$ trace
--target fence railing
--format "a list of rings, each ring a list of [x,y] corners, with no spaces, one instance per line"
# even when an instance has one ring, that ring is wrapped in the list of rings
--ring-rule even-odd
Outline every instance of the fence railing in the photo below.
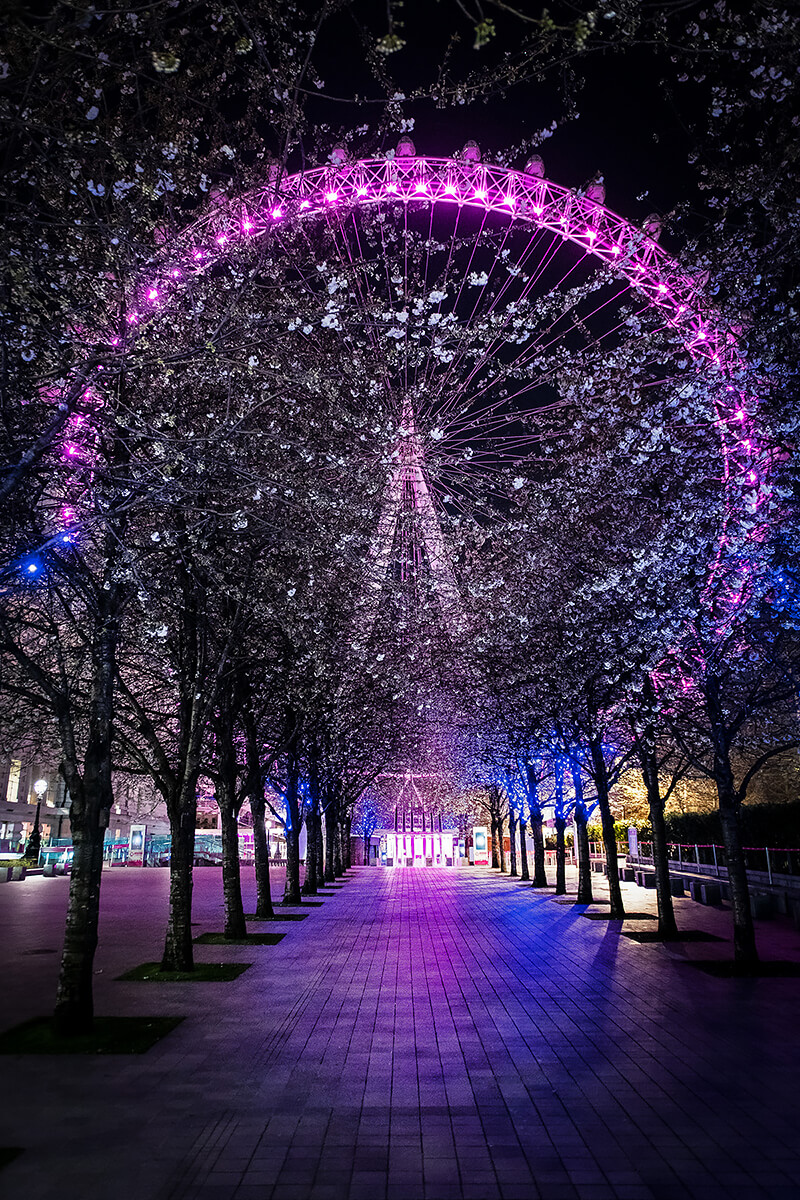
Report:
[[[771,885],[785,883],[795,886],[800,885],[800,848],[762,847],[744,847],[745,868],[749,874],[766,876],[766,882]],[[670,843],[667,848],[671,866],[700,874],[727,875],[727,863],[724,846],[717,844],[686,844]],[[630,861],[645,865],[653,865],[652,842],[639,842],[639,855],[629,855]]]

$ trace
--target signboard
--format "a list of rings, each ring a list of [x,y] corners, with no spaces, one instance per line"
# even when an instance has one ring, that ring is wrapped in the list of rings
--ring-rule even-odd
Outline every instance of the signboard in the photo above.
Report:
[[[488,831],[486,827],[473,827],[474,866],[489,866],[490,861],[489,857],[488,836]]]
[[[144,862],[146,835],[147,825],[132,825],[129,832],[128,861],[128,866],[143,866]]]
[[[639,854],[638,841],[638,833],[636,827],[629,827],[627,832],[628,838],[629,852],[632,857],[637,858]]]

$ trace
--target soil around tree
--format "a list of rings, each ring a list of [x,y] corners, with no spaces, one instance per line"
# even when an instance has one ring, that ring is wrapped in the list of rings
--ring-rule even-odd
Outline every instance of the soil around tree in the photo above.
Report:
[[[224,933],[216,932],[207,932],[193,939],[194,944],[220,946],[257,946],[276,945],[285,937],[286,933],[256,933],[250,934],[245,938],[227,938]]]
[[[653,921],[657,919],[652,913],[627,913],[622,917],[615,917],[608,913],[583,912],[579,915],[589,920],[608,921],[617,921],[644,920]]]
[[[686,959],[685,964],[711,976],[722,979],[754,979],[775,978],[800,979],[800,962],[784,960],[758,961],[752,963],[746,962],[740,963],[730,959],[714,960]]]
[[[77,1035],[65,1035],[57,1032],[50,1016],[33,1018],[0,1034],[0,1054],[82,1054],[86,1055],[143,1054],[173,1030],[185,1019],[181,1016],[115,1016],[95,1017],[91,1032]]]
[[[623,931],[622,936],[643,944],[659,943],[663,944],[687,942],[725,942],[725,938],[703,930],[678,930],[676,934],[665,936],[656,931],[649,930],[641,931]]]
[[[151,982],[159,983],[187,982],[192,983],[215,982],[233,982],[253,964],[247,963],[195,963],[193,971],[161,970],[161,962],[147,962],[117,977],[117,981]]]
[[[272,916],[260,917],[255,914],[245,914],[245,920],[255,922],[263,922],[267,923],[271,922],[288,921],[302,921],[307,919],[310,914],[304,913],[275,912]]]

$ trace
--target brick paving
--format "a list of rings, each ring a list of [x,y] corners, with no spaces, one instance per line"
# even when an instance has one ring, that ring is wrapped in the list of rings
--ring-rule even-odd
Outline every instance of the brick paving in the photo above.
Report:
[[[167,894],[166,871],[112,870],[106,877],[96,980],[98,1013],[186,1013],[184,1023],[142,1058],[4,1058],[3,1144],[24,1147],[24,1153],[0,1173],[3,1200],[468,1200],[755,1200],[800,1198],[797,1019],[800,979],[722,980],[694,971],[683,959],[730,956],[730,942],[665,947],[632,943],[612,926],[494,872],[360,869],[302,921],[282,924],[287,936],[276,947],[198,947],[198,958],[254,963],[235,983],[150,985],[115,981],[115,975],[159,954]],[[7,964],[0,999],[2,1027],[48,1009],[52,999],[67,881],[32,879],[0,889]],[[222,928],[219,872],[197,871],[195,917],[199,931]],[[800,958],[800,935],[782,918],[758,925],[764,956]],[[730,914],[683,900],[676,904],[681,925],[729,935]],[[623,888],[630,910],[652,911],[653,895],[628,884]],[[253,876],[246,874],[247,901],[253,901]]]

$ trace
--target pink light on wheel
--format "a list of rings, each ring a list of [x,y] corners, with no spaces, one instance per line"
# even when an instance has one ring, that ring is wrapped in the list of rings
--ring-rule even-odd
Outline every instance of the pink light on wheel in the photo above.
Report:
[[[138,322],[139,318],[139,313],[133,312],[128,314],[127,319],[128,324],[134,324]]]
[[[242,228],[243,232],[247,234],[251,232],[253,228],[253,223],[250,219],[246,217],[242,223]]]
[[[281,207],[276,207],[271,210],[271,215],[274,220],[280,220],[283,214]]]
[[[181,278],[181,270],[178,268],[174,268],[171,273],[173,278]]]
[[[217,236],[216,241],[218,245],[223,246],[227,243],[229,239],[228,235],[222,233]]]
[[[366,196],[368,191],[367,187],[363,185],[357,188],[357,194],[360,198]]]
[[[335,191],[329,191],[325,194],[325,198],[328,203],[336,203],[338,200],[338,193]]]
[[[487,195],[485,189],[477,188],[474,192],[474,197],[477,199],[482,201],[486,199]]]
[[[147,298],[152,303],[158,301],[158,292],[156,288],[151,288],[148,293]]]
[[[300,208],[304,210],[310,208],[310,201],[307,199],[303,199],[305,200],[301,201]]]
[[[202,260],[204,256],[205,252],[201,249],[194,250],[193,258],[198,261]]]

